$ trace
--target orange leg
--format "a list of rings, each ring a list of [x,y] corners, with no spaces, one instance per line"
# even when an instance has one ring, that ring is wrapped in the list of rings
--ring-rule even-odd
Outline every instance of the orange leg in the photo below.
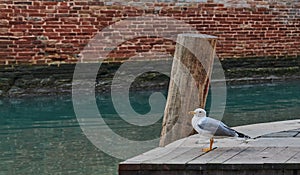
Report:
[[[203,148],[202,150],[203,152],[207,152],[211,151],[213,147],[214,140],[212,137],[210,140],[210,144],[209,148]]]

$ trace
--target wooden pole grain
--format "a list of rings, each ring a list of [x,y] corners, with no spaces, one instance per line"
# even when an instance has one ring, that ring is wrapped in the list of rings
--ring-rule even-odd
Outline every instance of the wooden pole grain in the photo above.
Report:
[[[191,124],[191,120],[192,116],[188,116],[188,111],[194,110],[195,108],[200,107],[204,108],[209,89],[210,78],[212,70],[212,66],[215,55],[215,51],[217,38],[213,36],[201,34],[181,34],[178,35],[175,53],[173,61],[167,100],[166,107],[165,107],[163,123],[160,142],[160,146],[164,146],[174,141],[191,135],[193,131]]]

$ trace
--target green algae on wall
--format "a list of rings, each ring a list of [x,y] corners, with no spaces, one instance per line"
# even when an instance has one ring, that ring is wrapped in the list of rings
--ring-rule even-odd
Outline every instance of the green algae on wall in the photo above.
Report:
[[[0,96],[13,96],[36,95],[66,94],[70,94],[72,89],[72,83],[73,75],[76,64],[61,64],[60,66],[54,65],[42,65],[44,66],[31,65],[0,66]],[[258,83],[268,81],[279,81],[287,79],[300,79],[300,57],[296,58],[254,58],[232,59],[225,59],[221,60],[227,83]],[[143,90],[166,89],[168,88],[169,80],[168,76],[167,76],[154,71],[141,74],[131,83],[130,90]],[[122,63],[103,63],[100,68],[95,83],[95,90],[99,93],[105,93],[110,92],[113,77],[120,67]],[[158,65],[162,64],[166,67],[166,72],[171,72],[172,60],[163,60],[159,61],[151,61]],[[130,69],[128,72],[124,72],[124,74],[130,76]]]

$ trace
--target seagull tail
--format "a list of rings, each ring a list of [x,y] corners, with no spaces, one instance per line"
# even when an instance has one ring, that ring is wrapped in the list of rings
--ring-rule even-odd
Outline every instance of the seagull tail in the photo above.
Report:
[[[251,139],[251,137],[242,133],[236,131],[236,132],[238,136],[238,138]]]

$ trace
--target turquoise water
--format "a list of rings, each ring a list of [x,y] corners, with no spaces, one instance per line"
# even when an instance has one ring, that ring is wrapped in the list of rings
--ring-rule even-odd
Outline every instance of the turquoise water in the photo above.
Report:
[[[49,97],[25,97],[17,99],[0,99],[0,175],[9,175],[30,174],[34,175],[49,174],[76,174],[91,175],[95,174],[108,175],[117,174],[117,165],[120,160],[114,158],[107,155],[93,145],[86,137],[81,130],[75,116],[70,96],[53,96]],[[300,81],[295,81],[291,82],[286,82],[257,85],[228,86],[227,101],[225,115],[223,119],[228,125],[233,126],[264,122],[293,119],[300,119]],[[148,128],[146,133],[141,127],[134,127],[121,121],[114,110],[110,99],[108,95],[97,95],[97,101],[101,112],[107,124],[117,133],[127,138],[138,140],[145,140],[159,137],[161,126],[161,120]],[[131,102],[137,112],[142,113],[147,113],[150,109],[148,102],[148,98],[151,92],[140,92],[136,93],[131,93]]]

